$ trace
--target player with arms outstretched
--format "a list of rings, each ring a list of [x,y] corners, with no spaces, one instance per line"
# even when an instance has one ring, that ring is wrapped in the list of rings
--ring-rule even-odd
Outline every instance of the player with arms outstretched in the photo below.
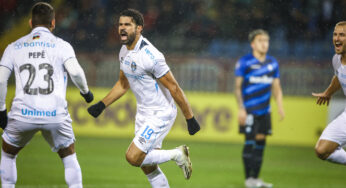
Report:
[[[121,12],[118,22],[118,34],[123,45],[119,53],[120,69],[119,79],[107,96],[97,103],[88,108],[88,112],[96,118],[101,114],[103,110],[121,97],[131,88],[137,100],[137,111],[135,123],[135,136],[126,153],[126,159],[133,166],[140,167],[146,175],[152,187],[169,187],[167,178],[158,166],[160,164],[172,160],[176,162],[183,170],[185,178],[190,179],[192,168],[189,156],[189,148],[185,146],[181,146],[171,150],[160,150],[164,138],[170,130],[176,118],[177,110],[174,101],[178,104],[187,120],[189,133],[193,136],[200,128],[198,123],[195,119],[191,108],[182,90],[179,86],[166,63],[164,56],[145,38],[141,34],[144,24],[143,15],[135,9],[128,9]]]
[[[245,182],[245,186],[250,188],[257,187],[272,187],[272,184],[263,182],[259,177],[267,135],[271,135],[271,119],[270,104],[271,92],[273,92],[278,108],[281,120],[284,118],[284,111],[282,103],[282,93],[279,75],[279,65],[275,58],[268,55],[267,54],[269,47],[269,34],[265,31],[261,29],[253,30],[249,35],[249,40],[251,44],[252,53],[244,56],[237,62],[235,72],[236,77],[235,88],[235,92],[238,105],[238,117],[240,128],[240,133],[245,133],[245,143],[242,156],[244,165],[246,179]]]
[[[315,149],[316,154],[320,159],[329,161],[335,163],[346,165],[346,151],[342,148],[346,143],[346,110],[330,123],[328,125],[324,130],[317,143]],[[338,90],[342,88],[344,94],[346,95],[346,71],[344,67],[346,66],[346,21],[342,21],[337,23],[334,29],[333,36],[333,42],[335,49],[335,54],[332,60],[332,64],[334,69],[335,75],[334,75],[328,88],[324,92],[320,93],[312,93],[313,96],[317,97],[317,104],[322,105],[328,105],[332,95]]]
[[[80,166],[77,160],[74,147],[75,137],[72,129],[71,120],[67,107],[66,95],[67,79],[67,71],[72,80],[79,89],[86,102],[90,102],[94,99],[92,93],[89,91],[84,73],[77,60],[72,46],[67,42],[55,36],[51,33],[55,26],[55,15],[53,7],[49,3],[38,2],[32,8],[32,16],[29,22],[32,29],[31,33],[8,45],[2,57],[0,64],[0,125],[4,132],[2,136],[2,146],[0,170],[1,170],[1,180],[2,188],[14,188],[17,180],[16,159],[18,153],[32,138],[36,132],[41,131],[43,136],[51,147],[52,151],[57,152],[62,160],[65,170],[65,179],[69,188],[82,188],[82,178]],[[16,84],[16,91],[10,112],[7,114],[5,100],[6,98],[8,78],[13,70],[15,74]]]

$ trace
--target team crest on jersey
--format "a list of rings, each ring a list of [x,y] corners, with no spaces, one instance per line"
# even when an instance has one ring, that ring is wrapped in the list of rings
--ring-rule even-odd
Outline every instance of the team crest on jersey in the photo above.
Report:
[[[134,72],[137,68],[137,66],[135,62],[132,62],[131,65],[131,70]]]
[[[274,69],[272,65],[270,63],[267,67],[269,71],[272,71]]]
[[[32,40],[33,38],[33,40],[41,38],[40,37],[40,33],[34,33],[33,36]]]

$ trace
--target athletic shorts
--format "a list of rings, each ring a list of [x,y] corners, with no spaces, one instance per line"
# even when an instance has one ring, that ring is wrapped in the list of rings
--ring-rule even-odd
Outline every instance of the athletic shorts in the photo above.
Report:
[[[8,119],[8,124],[3,133],[2,136],[5,142],[16,147],[24,147],[32,138],[39,130],[45,139],[49,144],[53,152],[56,152],[62,148],[66,148],[75,142],[75,138],[71,124],[72,120],[68,118],[63,122],[59,123],[39,124],[29,123],[20,121],[13,119]]]
[[[248,114],[246,119],[246,123],[245,126],[241,125],[239,125],[239,132],[242,133],[243,133],[248,136],[253,136],[253,137],[258,134],[270,135],[272,134],[271,123],[271,116],[269,112],[268,114],[257,116],[252,114]]]
[[[327,125],[319,139],[332,141],[333,142],[337,143],[341,146],[344,146],[346,143],[346,111],[345,111],[341,114],[335,119]]]
[[[135,136],[133,140],[134,144],[141,150],[146,153],[153,149],[159,149],[162,147],[162,143],[165,137],[169,132],[173,125],[176,118],[177,111],[175,107],[171,110],[159,111],[151,112],[153,113],[147,112],[137,112],[135,124]]]

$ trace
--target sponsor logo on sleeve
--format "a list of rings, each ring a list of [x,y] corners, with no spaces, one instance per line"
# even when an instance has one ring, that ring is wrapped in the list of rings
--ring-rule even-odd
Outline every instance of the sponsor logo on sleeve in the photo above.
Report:
[[[142,144],[142,145],[146,143],[146,142],[145,138],[141,137],[139,137],[138,140],[138,142]]]

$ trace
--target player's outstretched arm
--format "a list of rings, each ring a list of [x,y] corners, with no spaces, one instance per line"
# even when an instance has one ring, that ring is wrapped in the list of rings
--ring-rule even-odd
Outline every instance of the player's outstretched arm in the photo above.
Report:
[[[169,72],[159,79],[159,80],[170,92],[175,101],[178,105],[182,111],[187,121],[189,134],[193,135],[199,131],[200,127],[197,121],[194,117],[191,107],[183,91],[175,79],[172,73],[169,70]]]
[[[3,130],[4,129],[6,128],[8,119],[7,116],[6,102],[7,86],[8,78],[9,78],[11,74],[11,70],[3,66],[0,66],[0,126]]]
[[[283,106],[283,95],[281,86],[280,81],[280,79],[279,78],[275,78],[273,82],[273,87],[272,89],[274,97],[276,101],[278,107],[278,111],[280,116],[280,120],[283,120],[285,116],[285,114]]]
[[[247,113],[245,108],[243,104],[243,101],[241,89],[243,81],[243,77],[237,76],[235,80],[235,93],[236,99],[238,106],[238,121],[240,125],[245,125],[246,117],[247,117]]]
[[[341,88],[340,82],[336,76],[333,76],[333,77],[330,84],[327,89],[323,92],[321,93],[312,93],[313,96],[317,97],[317,104],[319,105],[323,104],[322,105],[326,104],[328,106],[332,95],[338,90]]]
[[[94,98],[92,92],[89,90],[84,72],[82,68],[79,64],[76,58],[69,58],[64,64],[64,66],[69,74],[74,84],[80,89],[80,93],[81,95],[85,100],[88,103],[92,102],[93,98]]]
[[[88,110],[89,114],[96,118],[101,114],[106,107],[110,105],[126,93],[130,86],[129,87],[129,83],[123,71],[120,71],[119,78],[119,79],[111,90],[102,100],[95,104],[89,107]]]

